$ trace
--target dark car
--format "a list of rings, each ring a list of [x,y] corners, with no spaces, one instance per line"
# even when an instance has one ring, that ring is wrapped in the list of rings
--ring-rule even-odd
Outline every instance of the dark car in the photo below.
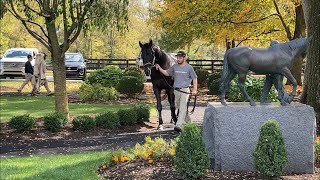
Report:
[[[84,80],[86,76],[86,64],[87,60],[83,58],[82,54],[80,53],[65,53],[65,60],[66,74],[66,78],[75,78]]]

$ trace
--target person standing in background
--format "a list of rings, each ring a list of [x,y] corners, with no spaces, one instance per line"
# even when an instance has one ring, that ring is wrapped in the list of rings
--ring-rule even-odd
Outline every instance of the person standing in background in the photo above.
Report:
[[[48,82],[46,78],[46,64],[45,60],[46,56],[45,54],[40,53],[36,55],[36,60],[34,68],[35,83],[36,82],[34,87],[33,94],[39,94],[40,88],[41,85],[45,86],[47,93],[48,96],[52,95],[52,93],[50,89],[49,90]]]
[[[34,69],[31,63],[32,59],[32,57],[33,56],[29,55],[27,56],[28,60],[25,64],[25,79],[21,86],[19,87],[18,91],[20,94],[27,83],[28,85],[28,82],[32,82],[31,83],[34,90],[35,83],[35,79],[33,73],[34,75]],[[31,95],[33,92],[32,90]]]

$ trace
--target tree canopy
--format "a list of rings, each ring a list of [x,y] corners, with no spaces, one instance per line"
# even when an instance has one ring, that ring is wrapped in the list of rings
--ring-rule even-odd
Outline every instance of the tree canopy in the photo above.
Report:
[[[241,43],[246,44],[246,41],[250,41],[250,45],[260,45],[270,41],[272,39],[284,40],[288,38],[286,31],[290,33],[294,30],[295,8],[300,0],[282,0],[278,1],[270,0],[249,0],[245,1],[239,0],[228,0],[224,1],[216,0],[199,0],[195,1],[187,0],[165,0],[158,6],[158,15],[151,20],[156,26],[164,28],[164,42],[169,48],[174,49],[184,47],[196,39],[200,39],[210,43],[223,44],[226,38],[231,39],[235,39],[238,43],[237,45]]]

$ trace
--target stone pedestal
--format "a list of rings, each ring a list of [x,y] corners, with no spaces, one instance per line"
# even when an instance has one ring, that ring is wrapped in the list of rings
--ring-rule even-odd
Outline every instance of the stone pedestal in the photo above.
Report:
[[[315,150],[314,148],[315,142],[316,122],[315,113],[312,107],[298,103],[293,103],[287,106],[281,106],[277,104],[250,106],[246,103],[229,103],[228,106],[223,106],[219,103],[209,103],[205,111],[203,126],[203,134],[213,168],[216,170],[254,171],[253,156],[253,152],[259,136],[259,131],[263,123],[269,119],[274,119],[279,122],[282,133],[287,149],[288,165],[285,171],[288,173],[314,173]]]

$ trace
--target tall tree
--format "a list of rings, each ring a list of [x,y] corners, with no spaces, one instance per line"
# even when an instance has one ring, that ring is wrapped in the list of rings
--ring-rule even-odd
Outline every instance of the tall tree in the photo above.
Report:
[[[320,19],[320,4],[319,0],[302,0],[303,4],[304,15],[306,20],[307,29],[308,35],[311,39],[310,45],[307,56],[307,60],[305,77],[303,89],[303,94],[301,100],[302,103],[305,103],[313,107],[316,113],[317,117],[318,133],[320,133],[320,75]]]
[[[12,14],[16,18],[20,21],[29,33],[51,52],[51,56],[54,74],[55,106],[56,111],[61,112],[68,113],[68,100],[66,90],[66,77],[64,61],[64,54],[78,37],[81,31],[95,27],[103,29],[107,29],[111,26],[116,27],[120,30],[122,30],[126,27],[127,17],[127,12],[128,0],[44,0],[3,0],[6,10]]]

